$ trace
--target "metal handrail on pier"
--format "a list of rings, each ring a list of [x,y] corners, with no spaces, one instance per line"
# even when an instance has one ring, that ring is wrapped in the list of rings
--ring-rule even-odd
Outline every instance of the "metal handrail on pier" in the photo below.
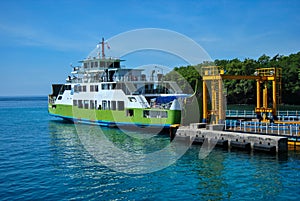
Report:
[[[256,116],[256,115],[255,111],[251,110],[226,110],[226,117],[238,117],[240,118],[251,117],[255,118]]]
[[[300,121],[300,111],[294,110],[296,111],[286,110],[281,110],[283,111],[278,110],[277,113],[278,120],[283,121]],[[233,118],[256,118],[257,115],[256,114],[254,110],[226,110],[226,117]]]
[[[255,122],[250,121],[232,120],[226,120],[225,123],[225,130],[254,133],[267,134],[283,135],[288,136],[300,136],[300,124],[294,123],[296,124],[279,123],[275,124],[275,123]]]

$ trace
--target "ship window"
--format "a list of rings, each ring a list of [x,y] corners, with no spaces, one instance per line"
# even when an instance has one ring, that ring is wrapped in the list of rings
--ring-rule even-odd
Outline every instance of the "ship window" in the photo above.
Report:
[[[98,92],[98,85],[95,85],[95,92]]]
[[[98,67],[98,62],[95,62],[94,66],[97,67]]]
[[[145,118],[149,118],[150,117],[149,112],[149,110],[144,110],[143,113],[143,117]]]
[[[73,100],[73,106],[77,106],[77,100]]]
[[[82,90],[82,86],[78,86],[77,90],[78,88],[78,92],[81,92]]]
[[[94,66],[94,62],[91,62],[91,68],[95,67]]]
[[[107,90],[108,88],[108,84],[102,84],[102,90]]]
[[[113,62],[107,62],[107,66],[109,67],[113,67]]]
[[[71,90],[71,85],[65,85],[65,89],[67,90]]]
[[[84,63],[84,68],[87,68],[88,66],[88,64],[86,63]]]
[[[160,114],[161,118],[168,118],[168,114],[167,111],[161,111]]]
[[[78,108],[83,108],[83,105],[82,100],[78,100]]]
[[[159,116],[159,111],[150,111],[150,118],[158,118]]]
[[[120,62],[114,62],[114,67],[119,68],[120,66]]]
[[[134,97],[128,97],[129,101],[132,102],[137,102],[136,98]]]
[[[141,75],[141,80],[144,81],[146,81],[146,75],[144,74]]]
[[[134,110],[133,109],[130,109],[126,110],[126,116],[128,116],[133,117],[134,115]]]
[[[94,109],[95,105],[94,106],[94,101],[92,100],[90,100],[90,109]]]
[[[125,106],[124,108],[124,101],[117,101],[117,106],[118,110],[121,110],[119,111],[124,110]]]
[[[149,115],[150,113],[150,118],[167,118],[168,116],[168,115],[167,111],[150,111]]]
[[[89,101],[88,100],[84,100],[84,108],[87,109],[89,108]]]
[[[116,110],[116,101],[111,101],[111,108],[112,110]]]
[[[108,101],[104,100],[102,102],[102,109],[105,110],[107,109],[107,102]]]
[[[61,100],[62,98],[62,96],[60,96],[59,95],[58,100]]]
[[[110,110],[111,108],[111,101],[106,102],[109,103],[107,105],[107,109]]]
[[[94,92],[94,85],[90,85],[90,92]]]
[[[85,92],[86,92],[86,88],[85,84],[82,88],[82,91]]]
[[[105,62],[101,61],[100,62],[100,67],[106,67],[105,64]]]

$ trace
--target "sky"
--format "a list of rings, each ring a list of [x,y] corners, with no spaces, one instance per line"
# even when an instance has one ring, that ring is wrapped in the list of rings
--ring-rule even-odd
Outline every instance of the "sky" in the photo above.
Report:
[[[0,96],[44,96],[51,93],[51,83],[63,83],[72,70],[69,66],[86,57],[96,46],[103,36],[106,39],[112,38],[119,34],[133,30],[148,28],[155,28],[173,31],[183,35],[196,42],[208,53],[212,60],[219,59],[249,58],[256,59],[264,54],[271,56],[292,54],[300,51],[300,1],[278,0],[254,0],[250,1],[236,0],[222,0],[218,1],[208,0],[126,0],[120,1],[112,0],[108,1],[94,0],[0,0],[0,53],[1,63]],[[137,59],[133,61],[139,54],[131,54],[123,59],[130,60],[129,65],[142,65],[141,61]],[[169,65],[176,65],[178,61],[174,59]]]

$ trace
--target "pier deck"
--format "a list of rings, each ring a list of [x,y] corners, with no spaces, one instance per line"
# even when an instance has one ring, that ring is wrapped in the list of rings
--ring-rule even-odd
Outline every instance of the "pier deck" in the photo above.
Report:
[[[221,129],[223,125],[217,125],[213,127],[205,127],[205,124],[199,123],[195,123],[188,126],[182,126],[178,128],[171,131],[171,140],[174,136],[187,140],[192,141],[195,143],[202,143],[206,142],[218,146],[227,146],[230,148],[236,148],[250,150],[250,149],[259,151],[274,152],[284,152],[288,151],[288,137],[265,135],[253,134],[237,132],[228,132]],[[211,130],[216,128],[219,130]]]

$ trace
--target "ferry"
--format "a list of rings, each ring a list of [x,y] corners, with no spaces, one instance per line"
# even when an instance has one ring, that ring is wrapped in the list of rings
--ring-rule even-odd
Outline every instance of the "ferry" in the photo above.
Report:
[[[75,67],[71,65],[72,69],[71,75],[67,78],[65,84],[52,84],[52,93],[48,97],[48,111],[50,115],[77,123],[81,123],[94,124],[102,126],[119,126],[124,125],[129,126],[133,125],[141,127],[159,127],[168,128],[175,124],[181,124],[181,116],[184,100],[191,94],[184,94],[176,82],[164,80],[164,75],[158,70],[154,68],[149,75],[144,73],[145,69],[129,68],[125,68],[121,65],[122,59],[110,57],[106,57],[104,51],[106,43],[102,37],[102,42],[99,43],[99,50],[96,55],[92,55],[81,61],[79,65]],[[100,46],[102,51],[102,55],[100,52]]]

